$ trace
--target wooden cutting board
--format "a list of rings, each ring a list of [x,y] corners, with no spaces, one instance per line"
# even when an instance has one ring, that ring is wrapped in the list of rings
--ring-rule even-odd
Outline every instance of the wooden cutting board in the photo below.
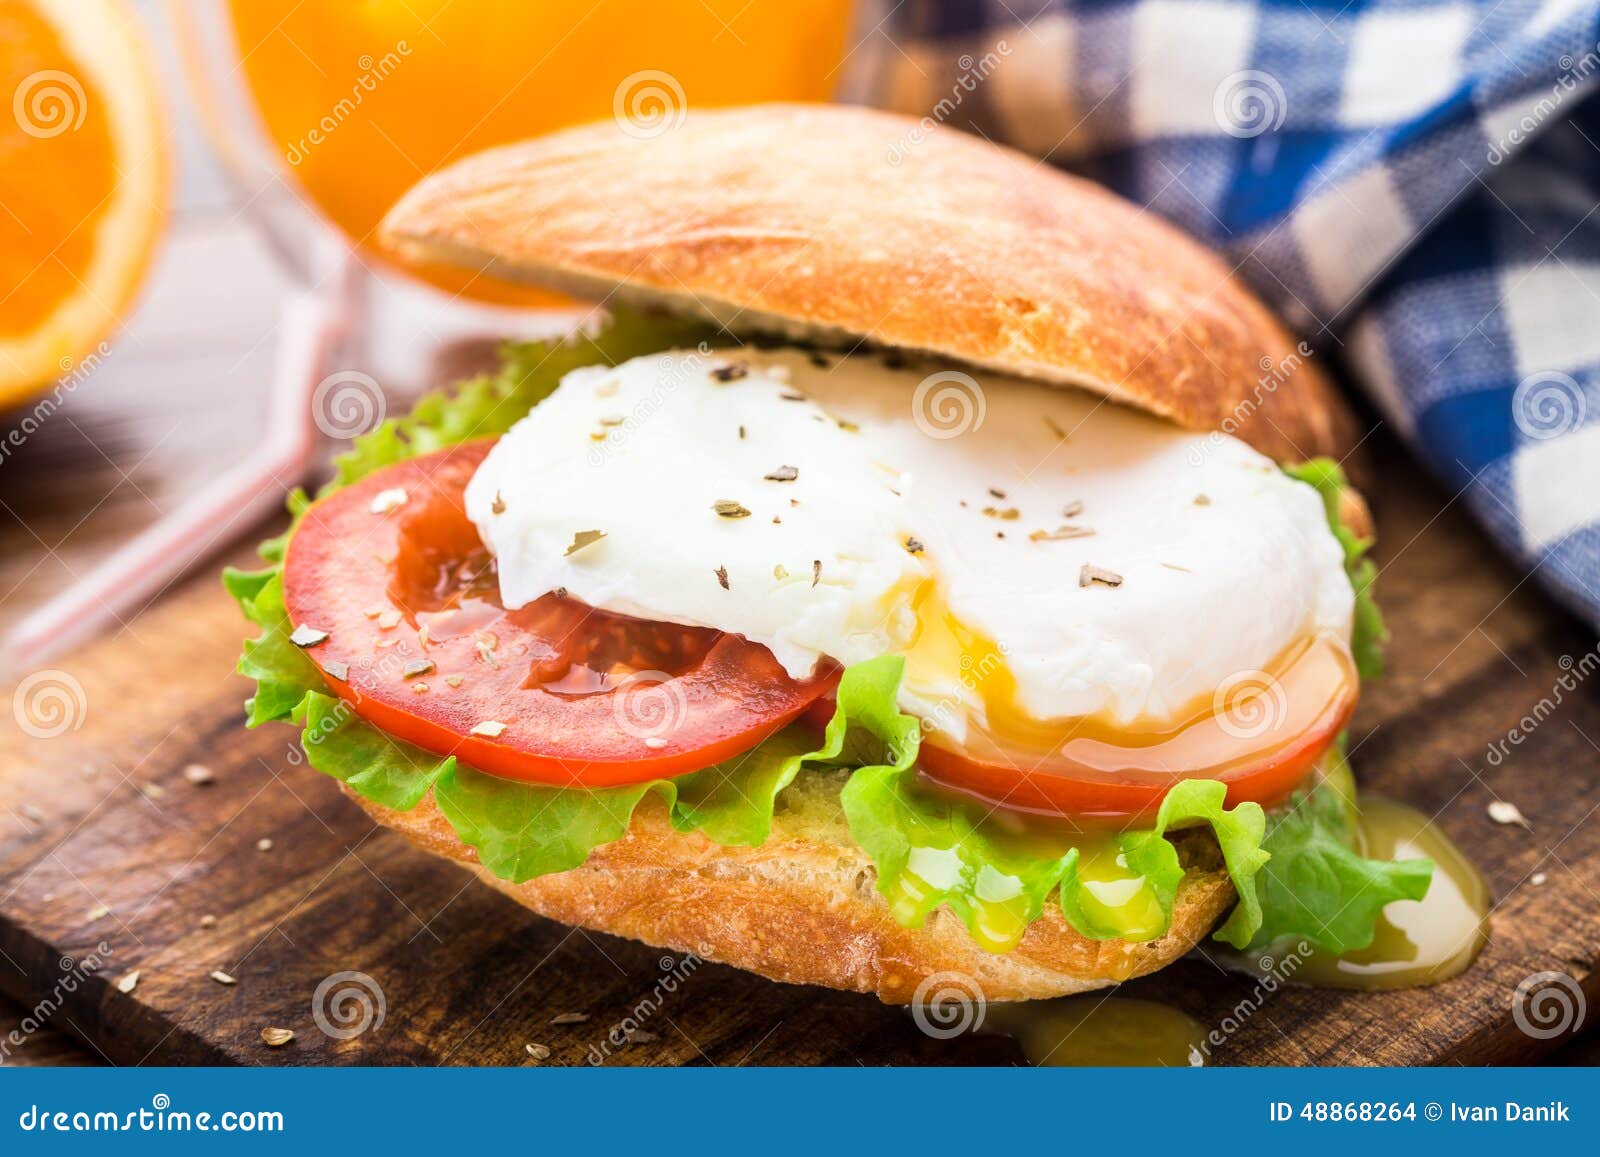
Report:
[[[1018,1063],[1021,1052],[1004,1036],[932,1040],[903,1012],[854,995],[771,984],[743,972],[543,921],[375,826],[325,778],[299,764],[289,728],[242,729],[246,683],[231,672],[245,627],[210,573],[184,586],[115,635],[53,665],[83,689],[62,734],[36,738],[0,711],[0,990],[82,1038],[106,1059],[120,1063],[529,1063],[528,1044],[549,1048],[548,1064]],[[1123,991],[1168,1002],[1228,1034],[1214,1056],[1219,1063],[1482,1063],[1534,1058],[1570,1038],[1531,1039],[1511,1017],[1514,988],[1533,972],[1564,971],[1600,997],[1600,823],[1600,683],[1554,694],[1557,681],[1594,646],[1592,638],[1547,605],[1530,580],[1501,563],[1456,506],[1391,451],[1380,459],[1381,597],[1394,633],[1389,676],[1366,695],[1351,734],[1363,785],[1422,807],[1479,862],[1497,899],[1491,944],[1468,974],[1434,989],[1365,994],[1283,989],[1267,995],[1198,954]],[[1496,764],[1486,752],[1526,715],[1541,721]],[[1497,796],[1519,805],[1530,828],[1492,823],[1485,808]],[[354,1018],[381,993],[382,1021],[351,1037],[340,1014]],[[643,1031],[621,1048],[607,1044],[612,1027],[632,1019]],[[268,1049],[259,1034],[270,1026],[294,1031],[292,1043]],[[209,768],[215,782],[196,786],[183,773],[190,763]],[[320,985],[323,997],[325,1033],[312,1009]],[[137,969],[137,984],[125,993],[115,983]],[[551,1024],[561,1014],[587,1015],[580,1023]]]

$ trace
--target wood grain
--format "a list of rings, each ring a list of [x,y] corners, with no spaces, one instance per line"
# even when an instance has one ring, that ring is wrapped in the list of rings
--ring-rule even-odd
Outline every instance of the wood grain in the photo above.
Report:
[[[199,576],[119,633],[55,665],[83,685],[81,726],[42,740],[7,724],[0,748],[0,948],[0,990],[29,1008],[59,986],[63,961],[105,949],[108,964],[63,998],[51,1024],[86,1038],[107,1060],[122,1063],[532,1063],[527,1044],[550,1048],[545,1064],[1017,1063],[1019,1051],[1002,1036],[930,1040],[907,1015],[854,995],[776,985],[737,971],[543,921],[375,826],[299,759],[289,728],[241,729],[239,708],[248,686],[230,672],[244,628],[212,575]],[[1201,952],[1126,992],[1168,1001],[1226,1032],[1214,1058],[1221,1063],[1464,1064],[1532,1060],[1567,1041],[1528,1038],[1510,1018],[1513,989],[1529,973],[1558,969],[1579,979],[1594,1004],[1600,920],[1600,708],[1595,687],[1579,687],[1494,767],[1485,752],[1538,703],[1594,643],[1493,554],[1450,501],[1389,450],[1377,456],[1383,602],[1395,633],[1389,677],[1365,696],[1351,738],[1363,784],[1423,807],[1479,861],[1497,898],[1492,942],[1472,971],[1436,989],[1374,994],[1282,989],[1260,1001],[1248,981],[1222,973]],[[384,1021],[347,1041],[321,1031],[311,1009],[317,985],[343,972],[364,972],[383,993]],[[1484,809],[1496,795],[1519,804],[1532,830],[1492,824]],[[612,1028],[633,1017],[644,1032],[620,1048],[607,1043]],[[259,1038],[266,1026],[292,1029],[294,1042],[271,1050]],[[216,782],[196,787],[182,773],[194,761],[211,768]],[[141,975],[131,994],[112,984],[133,968]],[[561,1013],[586,1013],[585,1023],[551,1025]],[[231,987],[208,978],[217,969],[238,979]]]

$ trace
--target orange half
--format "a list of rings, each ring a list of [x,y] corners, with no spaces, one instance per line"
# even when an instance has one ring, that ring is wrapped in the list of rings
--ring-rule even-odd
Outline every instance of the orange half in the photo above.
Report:
[[[18,401],[85,367],[126,313],[142,281],[163,222],[170,164],[166,123],[154,69],[138,21],[125,0],[0,0],[0,406]]]

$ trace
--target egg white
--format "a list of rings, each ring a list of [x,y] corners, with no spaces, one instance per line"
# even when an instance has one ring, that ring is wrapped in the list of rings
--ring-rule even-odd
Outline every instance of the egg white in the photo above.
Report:
[[[1171,722],[1237,672],[1264,669],[1296,642],[1324,632],[1348,639],[1354,597],[1318,496],[1235,438],[1197,434],[1084,393],[930,365],[890,366],[882,356],[733,349],[666,353],[574,372],[493,448],[466,490],[467,512],[497,558],[502,599],[518,607],[558,588],[604,610],[734,632],[768,647],[791,674],[803,678],[823,656],[844,664],[911,651],[902,704],[957,741],[987,721],[972,656],[939,658],[916,646],[936,610],[979,638],[1014,681],[1016,706],[1037,720],[1090,716],[1121,727]],[[1080,584],[1085,565],[1120,582]]]

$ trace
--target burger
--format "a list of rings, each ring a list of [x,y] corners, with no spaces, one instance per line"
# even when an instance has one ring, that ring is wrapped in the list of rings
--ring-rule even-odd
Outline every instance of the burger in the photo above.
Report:
[[[912,1000],[929,976],[959,971],[995,1000],[1046,998],[1105,986],[1159,969],[1209,938],[1252,951],[1290,937],[1335,954],[1368,945],[1385,904],[1425,893],[1431,865],[1367,859],[1358,852],[1342,734],[1364,681],[1380,668],[1366,509],[1343,475],[1356,424],[1313,359],[1215,257],[1169,226],[1097,187],[970,136],[847,106],[762,106],[696,114],[656,137],[596,124],[477,155],[425,179],[386,218],[387,242],[408,253],[601,301],[605,310],[565,339],[507,346],[500,370],[438,393],[358,439],[316,497],[292,496],[292,529],[262,548],[269,567],[225,578],[258,633],[239,665],[258,684],[247,717],[302,727],[306,758],[382,824],[555,920],[717,960],[773,978]]]

